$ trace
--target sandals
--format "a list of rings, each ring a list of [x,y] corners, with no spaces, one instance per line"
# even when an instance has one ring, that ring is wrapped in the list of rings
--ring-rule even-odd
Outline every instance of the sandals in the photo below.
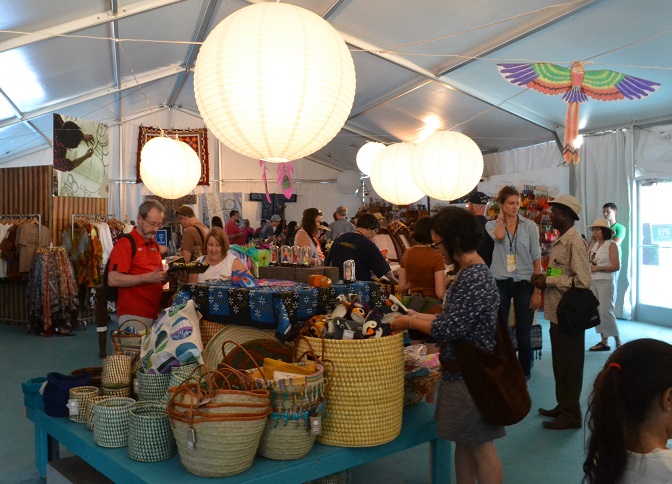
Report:
[[[605,343],[600,342],[595,345],[589,348],[589,351],[610,351],[610,346],[603,344]]]

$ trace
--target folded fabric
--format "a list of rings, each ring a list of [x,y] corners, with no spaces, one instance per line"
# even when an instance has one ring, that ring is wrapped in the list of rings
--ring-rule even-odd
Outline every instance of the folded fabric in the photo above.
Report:
[[[289,375],[297,375],[304,376],[314,374],[317,370],[314,362],[309,361],[304,365],[298,365],[282,361],[269,358],[265,358],[263,365],[263,377],[268,380],[276,379],[276,371],[280,376],[277,378],[283,378]],[[260,378],[258,371],[252,376],[255,378]]]

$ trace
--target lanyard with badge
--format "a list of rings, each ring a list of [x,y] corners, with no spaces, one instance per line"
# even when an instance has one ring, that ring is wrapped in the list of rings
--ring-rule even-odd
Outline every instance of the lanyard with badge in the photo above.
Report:
[[[512,237],[509,232],[507,227],[505,227],[506,232],[509,243],[509,253],[506,257],[507,265],[507,272],[512,274],[513,282],[520,282],[520,277],[517,268],[516,260],[517,240],[518,218],[516,218],[516,226]]]

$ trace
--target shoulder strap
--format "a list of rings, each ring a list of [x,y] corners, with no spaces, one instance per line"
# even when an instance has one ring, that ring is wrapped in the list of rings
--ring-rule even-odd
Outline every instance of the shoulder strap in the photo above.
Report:
[[[199,227],[195,225],[194,226],[198,232],[201,238],[202,244],[206,243],[205,242],[205,239],[203,234]]]
[[[136,253],[136,244],[134,239],[132,235],[130,234],[123,234],[119,237],[121,238],[122,237],[128,239],[130,243],[131,247],[131,258],[135,258],[134,257]]]

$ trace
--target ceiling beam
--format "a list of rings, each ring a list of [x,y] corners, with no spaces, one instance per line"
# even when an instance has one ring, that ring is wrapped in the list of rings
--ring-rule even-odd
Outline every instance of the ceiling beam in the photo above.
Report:
[[[117,89],[120,87],[121,83],[120,55],[119,38],[119,27],[118,20],[115,19],[110,25],[111,35],[113,39],[111,47],[112,49],[112,65],[114,80],[114,84]],[[116,121],[119,122],[122,116],[121,109],[121,96],[119,92],[115,93]],[[118,4],[117,0],[110,0],[111,4],[111,9],[115,17],[118,13]]]
[[[122,7],[121,11],[116,13],[110,10],[77,19],[24,35],[20,35],[2,42],[0,42],[0,52],[6,51],[38,42],[58,36],[67,34],[88,28],[104,24],[111,21],[128,17],[184,1],[185,0],[145,0]]]
[[[439,78],[469,64],[526,38],[549,27],[572,16],[588,7],[592,7],[595,4],[604,0],[583,0],[579,2],[574,2],[563,8],[556,15],[540,20],[531,26],[507,39],[481,48],[477,54],[470,55],[468,59],[460,60],[441,70],[437,75]]]
[[[336,0],[327,10],[322,16],[323,19],[327,20],[339,10],[344,7],[344,4],[349,3],[350,3],[350,0]]]
[[[118,88],[112,87],[104,88],[79,96],[74,97],[64,101],[48,105],[36,110],[24,113],[19,120],[14,118],[0,121],[0,128],[2,128],[42,116],[82,103],[112,94],[130,89],[172,76],[184,71],[185,69],[179,66],[175,66],[155,71],[138,78],[123,83]]]
[[[16,118],[22,120],[23,116],[20,110],[0,87],[0,96],[4,98],[7,103],[15,113]],[[40,136],[46,141],[50,144],[50,140],[47,136],[34,126],[34,124],[29,122],[25,122],[25,126],[31,131],[35,134]],[[16,123],[21,122],[20,120]],[[16,124],[15,122],[11,124]]]
[[[169,107],[173,107],[178,98],[189,75],[189,70],[193,69],[200,47],[198,44],[192,44],[189,49],[183,65],[187,70],[179,74],[172,91],[166,103]],[[210,24],[219,0],[209,0],[203,7],[197,28],[192,38],[192,42],[204,42],[208,28]]]

